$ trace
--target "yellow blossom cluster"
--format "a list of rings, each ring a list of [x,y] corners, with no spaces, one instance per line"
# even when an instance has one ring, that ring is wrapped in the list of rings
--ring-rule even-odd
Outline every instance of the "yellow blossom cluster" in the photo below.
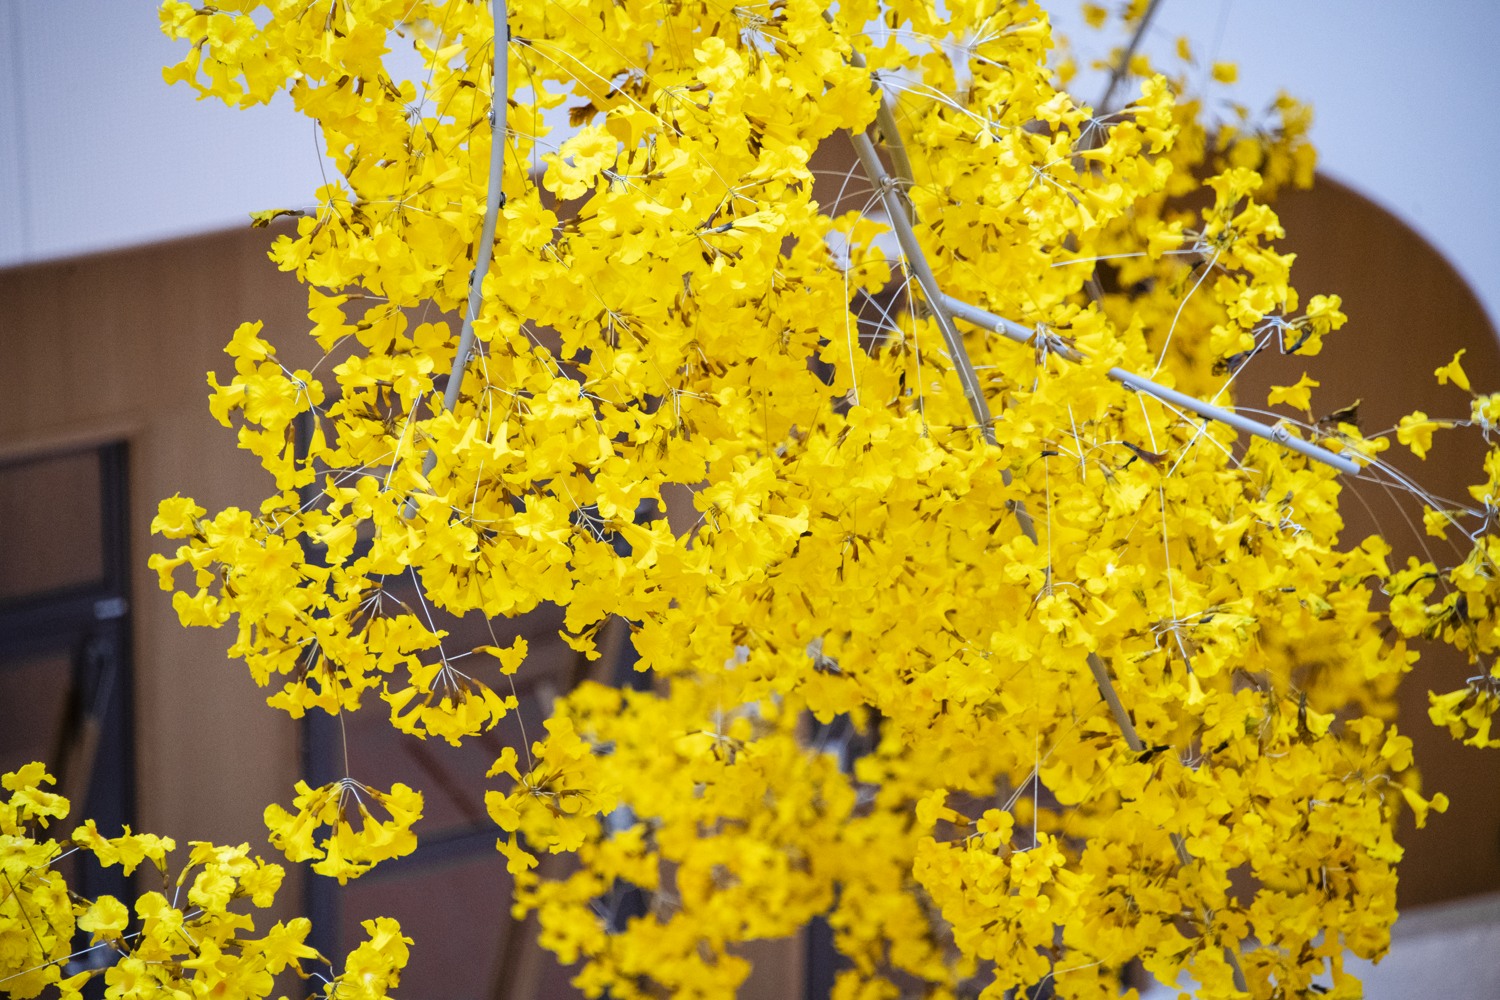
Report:
[[[270,907],[282,883],[284,868],[252,856],[246,843],[233,848],[195,841],[175,878],[170,875],[169,855],[177,848],[171,839],[124,830],[122,836],[106,837],[91,819],[64,838],[47,836],[47,827],[68,817],[70,802],[45,788],[54,781],[40,763],[0,776],[0,951],[0,993],[21,1000],[42,995],[81,1000],[86,984],[102,979],[103,995],[111,1000],[212,997],[263,998],[272,995],[278,976],[287,970],[304,979],[319,977],[326,997],[378,999],[398,983],[409,942],[391,919],[366,922],[369,939],[350,954],[342,973],[318,974],[328,961],[305,943],[312,926],[304,917],[276,923],[257,937],[254,915],[243,911],[243,901],[260,910]],[[119,866],[127,876],[147,862],[160,878],[160,889],[142,892],[131,905],[107,894],[90,900],[75,893],[57,866],[67,854],[77,854],[105,867]],[[74,950],[77,931],[87,935],[90,949],[108,949],[111,962],[86,962],[65,976],[66,963],[84,953]]]
[[[294,815],[275,803],[266,807],[265,820],[272,844],[294,861],[315,861],[311,868],[317,873],[337,878],[342,885],[382,861],[407,855],[416,848],[416,838],[410,828],[421,816],[423,796],[399,782],[386,794],[347,779],[316,789],[298,781]],[[334,829],[318,847],[313,841],[314,830],[325,825]],[[375,818],[366,799],[386,811],[390,818],[383,822]],[[354,811],[362,822],[357,831],[347,818]]]
[[[826,920],[844,957],[836,998],[1002,996],[1048,982],[1060,997],[1116,997],[1127,964],[1212,998],[1359,994],[1343,960],[1383,954],[1395,914],[1396,814],[1445,808],[1421,791],[1391,697],[1425,640],[1454,644],[1477,664],[1468,688],[1433,698],[1433,721],[1493,746],[1500,450],[1492,445],[1470,503],[1428,506],[1428,531],[1449,536],[1454,561],[1392,565],[1386,540],[1345,538],[1338,504],[1355,479],[1381,479],[1386,438],[1313,413],[1315,374],[1273,390],[1270,403],[1299,410],[1249,443],[1172,399],[1230,400],[1235,376],[1263,350],[1310,357],[1347,321],[1337,295],[1298,296],[1272,201],[1281,187],[1312,181],[1307,111],[1283,98],[1262,123],[1241,110],[1223,122],[1140,55],[1116,67],[1107,105],[1076,96],[1036,3],[784,0],[766,7],[632,0],[490,3],[467,0],[242,0],[211,7],[164,3],[162,27],[191,51],[167,76],[241,107],[284,94],[315,123],[337,175],[297,217],[270,256],[307,285],[309,334],[325,355],[312,370],[289,368],[257,322],[233,332],[233,375],[210,377],[210,408],[275,481],[260,509],[209,513],[186,497],[164,500],[153,528],[178,547],[151,559],[184,624],[237,627],[233,652],[288,713],[355,711],[379,697],[402,732],[460,742],[501,724],[517,703],[495,690],[528,654],[524,645],[452,651],[431,617],[387,592],[393,577],[416,579],[424,603],[454,616],[513,617],[549,603],[565,609],[564,639],[590,657],[603,624],[620,619],[653,684],[643,692],[584,685],[557,700],[542,739],[495,761],[485,801],[517,885],[517,902],[589,996],[730,996],[749,971],[736,946]],[[400,785],[351,823],[347,799],[368,791],[349,777],[265,812],[275,845],[341,880],[411,849],[421,799]],[[1500,397],[1473,391],[1457,357],[1437,375],[1472,399],[1467,417],[1410,416],[1394,433],[1420,456],[1435,428],[1464,426],[1493,440]],[[399,965],[399,931],[381,925],[364,963]],[[393,44],[415,48],[424,72],[400,80],[383,57]],[[1003,319],[986,330],[954,318],[955,305]],[[830,180],[813,163],[860,163]],[[573,856],[563,872],[537,862],[546,853]]]

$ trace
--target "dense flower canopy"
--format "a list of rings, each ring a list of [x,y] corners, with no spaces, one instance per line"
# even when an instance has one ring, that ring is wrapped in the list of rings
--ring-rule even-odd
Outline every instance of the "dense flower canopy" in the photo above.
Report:
[[[1392,566],[1386,541],[1343,537],[1338,503],[1356,479],[1380,478],[1386,438],[1310,412],[1316,371],[1267,401],[1303,413],[1255,440],[1121,380],[1120,371],[1227,406],[1235,376],[1261,350],[1309,357],[1345,322],[1337,295],[1299,296],[1271,200],[1313,174],[1305,110],[1290,100],[1221,122],[1141,57],[1120,59],[1110,103],[1077,96],[1039,6],[898,0],[750,5],[584,0],[512,3],[501,58],[494,61],[496,8],[469,0],[241,0],[208,7],[164,3],[163,30],[191,47],[167,76],[236,106],[285,99],[316,122],[337,174],[298,217],[271,257],[308,286],[308,331],[234,330],[231,373],[211,376],[210,408],[275,480],[260,509],[207,512],[187,497],[164,500],[153,528],[178,546],[152,561],[184,624],[237,628],[233,651],[284,712],[384,711],[402,733],[457,743],[507,722],[525,644],[453,650],[428,616],[385,595],[389,580],[411,575],[432,608],[495,619],[560,605],[569,643],[590,654],[606,621],[625,621],[649,690],[583,685],[558,700],[541,739],[496,761],[485,799],[526,911],[590,996],[730,996],[748,972],[737,943],[786,936],[825,916],[845,957],[836,997],[991,995],[1047,982],[1063,997],[1114,997],[1127,962],[1209,997],[1359,995],[1343,957],[1382,955],[1395,914],[1396,812],[1444,807],[1419,791],[1408,738],[1391,725],[1393,691],[1424,638],[1457,645],[1477,664],[1470,687],[1433,697],[1433,719],[1476,745],[1495,746],[1498,450],[1492,447],[1468,499],[1426,508],[1447,559]],[[42,876],[60,845],[36,828],[64,814],[39,772],[7,776],[0,849],[11,892],[0,903],[0,980],[16,997],[77,988],[59,969],[74,923],[125,954],[105,975],[116,997],[169,988],[264,996],[275,973],[314,957],[301,920],[252,941],[228,903],[272,892],[281,872],[240,848],[194,847],[188,913],[153,892],[129,909],[117,901],[71,902]],[[413,848],[420,793],[350,774],[265,811],[273,845],[341,882]],[[1500,427],[1500,395],[1475,391],[1457,358],[1442,370],[1460,418],[1407,417],[1395,435],[1420,455],[1439,427]],[[327,992],[378,996],[395,983],[408,941],[386,921]],[[103,837],[89,825],[70,840],[110,864],[131,851],[167,870],[166,841]],[[327,355],[315,371],[285,368],[272,341],[308,333]],[[647,914],[615,921],[598,904],[623,882],[649,894]],[[1004,319],[1026,345],[953,316],[950,298]],[[423,72],[407,80],[384,64],[389,46],[415,48]],[[29,933],[17,913],[50,913],[51,937]],[[565,875],[538,872],[545,852],[577,858]],[[194,951],[160,929],[193,925]],[[820,181],[813,162],[856,165]],[[1303,443],[1362,471],[1342,474]]]

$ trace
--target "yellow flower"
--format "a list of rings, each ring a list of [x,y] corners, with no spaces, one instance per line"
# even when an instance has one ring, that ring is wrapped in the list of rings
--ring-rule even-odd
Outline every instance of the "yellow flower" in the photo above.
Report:
[[[1407,446],[1418,458],[1424,458],[1431,447],[1433,431],[1447,425],[1446,422],[1429,419],[1423,411],[1415,411],[1410,414],[1402,417],[1398,423],[1397,436],[1399,441]]]
[[[790,935],[822,915],[848,958],[838,997],[1021,991],[1048,980],[1070,996],[1109,994],[1115,970],[1134,959],[1165,982],[1189,974],[1209,993],[1308,993],[1326,975],[1352,995],[1331,955],[1380,953],[1394,918],[1395,807],[1441,808],[1418,794],[1410,743],[1382,720],[1418,635],[1488,664],[1496,650],[1493,497],[1500,496],[1500,446],[1449,512],[1468,551],[1448,565],[1391,566],[1384,543],[1340,544],[1347,482],[1273,441],[1251,441],[1117,382],[1117,366],[1206,399],[1263,349],[1311,357],[1346,320],[1337,296],[1312,296],[1301,313],[1275,196],[1312,178],[1309,111],[1283,94],[1262,117],[1184,97],[1137,52],[1107,108],[1086,109],[1053,62],[1051,24],[1033,5],[893,3],[897,41],[871,46],[868,10],[798,1],[711,18],[638,0],[579,7],[573,31],[552,7],[513,3],[498,43],[510,55],[510,92],[495,93],[496,27],[485,4],[362,0],[340,4],[164,5],[160,21],[184,58],[166,75],[236,107],[287,95],[317,128],[333,170],[270,254],[308,288],[306,342],[251,321],[232,333],[233,375],[211,378],[209,408],[266,473],[264,500],[210,515],[181,496],[161,504],[154,526],[174,547],[149,561],[185,624],[235,627],[231,653],[290,715],[368,709],[372,689],[394,729],[460,744],[501,727],[518,706],[493,681],[520,671],[526,643],[452,649],[444,618],[497,619],[553,608],[562,640],[592,659],[626,640],[653,684],[637,692],[585,683],[556,698],[542,732],[498,754],[484,798],[524,912],[589,994],[729,996],[748,973],[740,944]],[[282,875],[240,849],[197,844],[179,880],[187,911],[149,892],[134,903],[142,930],[104,977],[115,992],[259,996],[312,956],[302,922],[254,938],[247,910],[271,901]],[[341,881],[412,849],[421,796],[343,780],[265,811],[275,846]],[[61,955],[86,907],[35,875],[60,846],[35,834],[65,808],[30,771],[0,809],[5,835],[24,839],[7,873],[58,929],[54,940],[20,939],[33,966]],[[327,993],[375,997],[394,990],[408,942],[394,923],[373,922]],[[1482,678],[1433,702],[1433,718],[1470,742],[1492,743],[1495,685]],[[844,131],[884,146],[861,183],[813,190],[813,153]],[[108,864],[167,866],[169,843],[82,826],[71,841]],[[939,292],[1007,319],[1026,345],[938,316]],[[1339,450],[1373,461],[1390,442],[1332,418],[1319,427]],[[626,882],[652,895],[646,920],[601,914]],[[1424,455],[1438,421],[1413,413],[1394,436]],[[1269,396],[1310,415],[1316,370]],[[1500,427],[1500,396],[1470,402],[1476,434]],[[411,42],[425,72],[392,74],[385,48]],[[572,125],[559,137],[546,111],[565,103]],[[1253,893],[1231,893],[1234,871],[1252,872]],[[485,206],[505,195],[488,246]],[[1468,386],[1457,356],[1437,377]]]
[[[296,785],[295,814],[274,803],[266,807],[265,816],[271,842],[294,861],[314,860],[313,871],[338,879],[341,885],[361,875],[382,861],[410,854],[416,847],[416,838],[410,827],[422,816],[423,800],[421,794],[398,782],[387,792],[381,792],[349,779],[314,789],[300,781]],[[371,810],[371,803],[387,812],[388,819],[378,820]],[[313,840],[317,831],[326,826],[330,830],[320,841]],[[348,816],[356,813],[361,821],[357,829]]]
[[[484,646],[476,648],[475,652],[482,652],[493,656],[499,660],[501,673],[505,675],[514,675],[527,656],[528,644],[524,637],[519,637],[508,647]]]
[[[1440,384],[1446,384],[1450,381],[1458,387],[1466,391],[1470,390],[1470,379],[1459,362],[1467,349],[1459,349],[1449,363],[1437,369],[1434,373]]]
[[[130,919],[129,913],[125,906],[112,896],[100,896],[91,903],[77,921],[78,927],[91,933],[94,943],[118,939],[123,933]]]
[[[198,506],[192,499],[175,495],[171,498],[162,500],[159,505],[158,513],[151,523],[152,534],[160,534],[168,538],[184,538],[198,534],[198,519],[206,514],[206,510]]]
[[[1310,411],[1311,405],[1310,390],[1319,386],[1320,382],[1311,378],[1304,373],[1296,384],[1291,386],[1273,386],[1268,395],[1268,405],[1274,405],[1284,403],[1305,411]]]

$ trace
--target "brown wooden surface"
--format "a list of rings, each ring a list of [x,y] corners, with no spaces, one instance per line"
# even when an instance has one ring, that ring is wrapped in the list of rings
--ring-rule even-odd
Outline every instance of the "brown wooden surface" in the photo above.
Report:
[[[0,603],[65,588],[100,583],[105,574],[101,528],[99,460],[95,452],[83,451],[47,458],[0,463]],[[70,531],[55,531],[58,509],[55,497],[72,497],[68,508]]]
[[[62,445],[123,439],[129,443],[134,683],[139,828],[187,841],[249,842],[266,852],[261,811],[270,801],[288,801],[298,770],[296,726],[285,715],[268,710],[242,665],[226,662],[230,632],[181,628],[145,559],[166,547],[148,531],[158,500],[180,490],[210,509],[257,503],[269,489],[254,457],[234,450],[234,435],[208,416],[205,371],[233,369],[221,351],[239,321],[262,318],[291,344],[306,328],[301,291],[263,256],[270,237],[262,231],[245,231],[0,272],[0,456],[47,452]],[[297,911],[299,876],[292,869],[277,917]],[[71,531],[73,513],[65,499],[55,508],[56,531]]]
[[[1276,208],[1289,235],[1281,247],[1298,253],[1291,278],[1305,300],[1316,293],[1340,293],[1350,323],[1326,339],[1323,353],[1315,359],[1283,358],[1266,353],[1249,366],[1260,393],[1247,384],[1240,398],[1247,405],[1264,406],[1266,384],[1292,384],[1306,367],[1322,384],[1313,394],[1315,416],[1361,399],[1360,422],[1366,433],[1394,426],[1401,416],[1419,408],[1432,416],[1468,416],[1468,395],[1451,386],[1438,386],[1432,372],[1466,347],[1463,363],[1477,391],[1500,390],[1500,344],[1479,303],[1450,265],[1416,233],[1367,199],[1329,179],[1320,178],[1313,192],[1290,192]],[[1445,791],[1452,801],[1447,815],[1434,815],[1423,830],[1413,830],[1407,813],[1399,840],[1408,850],[1400,869],[1399,901],[1403,908],[1500,889],[1500,751],[1464,747],[1429,722],[1427,692],[1453,690],[1478,671],[1448,649],[1425,645],[1422,658],[1402,686],[1398,726],[1414,740],[1426,791]],[[1439,563],[1455,561],[1454,549],[1421,534],[1421,505],[1366,484],[1354,484],[1355,498],[1343,503],[1347,539],[1353,543],[1378,530],[1395,546],[1394,560],[1421,554],[1425,543]],[[1465,487],[1479,477],[1482,443],[1475,431],[1438,432],[1425,463],[1394,442],[1385,456],[1434,493],[1472,501]]]

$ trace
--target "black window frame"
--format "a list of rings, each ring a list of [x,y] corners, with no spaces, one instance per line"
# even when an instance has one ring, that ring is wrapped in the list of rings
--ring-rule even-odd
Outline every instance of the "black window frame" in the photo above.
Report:
[[[118,836],[135,818],[132,636],[130,594],[129,498],[128,447],[122,440],[97,445],[57,449],[0,460],[0,477],[20,467],[92,453],[98,461],[101,574],[98,579],[0,601],[0,674],[11,664],[39,654],[66,653],[71,669],[60,744],[50,749],[46,763],[58,782],[58,789],[73,800],[65,828],[92,818],[106,836]],[[88,899],[108,894],[123,899],[133,898],[133,881],[119,869],[80,864],[73,889]],[[65,974],[110,964],[115,956],[108,948],[87,949],[71,961]],[[81,931],[74,950],[88,948],[88,935]],[[102,977],[94,982],[102,995]]]

